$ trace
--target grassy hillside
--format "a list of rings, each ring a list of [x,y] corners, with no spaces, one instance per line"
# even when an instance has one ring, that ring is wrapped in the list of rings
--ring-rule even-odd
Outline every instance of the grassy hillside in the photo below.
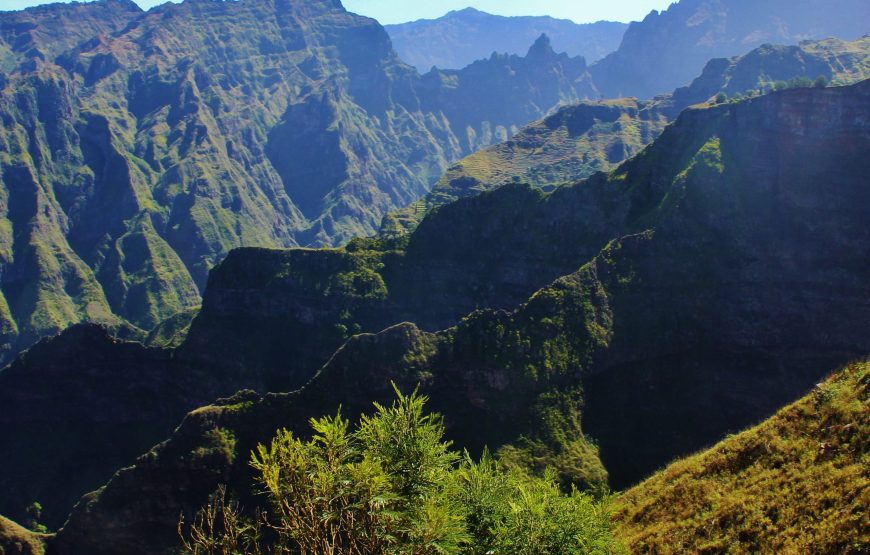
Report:
[[[7,555],[43,555],[45,548],[43,543],[44,537],[32,532],[13,522],[1,516],[0,517],[0,554]]]
[[[682,553],[710,554],[731,553],[858,554],[870,551],[870,386],[870,362],[854,363],[819,385],[811,393],[758,426],[731,437],[704,452],[673,463],[664,470],[623,494],[617,501],[615,517],[619,534],[635,553],[675,554]]]

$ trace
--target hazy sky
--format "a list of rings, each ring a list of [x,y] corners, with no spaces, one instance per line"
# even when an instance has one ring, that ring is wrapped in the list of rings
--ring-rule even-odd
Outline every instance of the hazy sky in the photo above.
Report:
[[[653,9],[665,9],[673,0],[342,0],[348,10],[375,18],[384,24],[401,22],[423,18],[436,18],[451,10],[472,6],[483,11],[505,15],[550,15],[555,17],[571,19],[578,22],[587,22],[605,19],[623,21],[640,20]],[[43,0],[0,0],[0,10],[19,9],[47,2]],[[136,0],[144,9],[163,3],[167,0]]]

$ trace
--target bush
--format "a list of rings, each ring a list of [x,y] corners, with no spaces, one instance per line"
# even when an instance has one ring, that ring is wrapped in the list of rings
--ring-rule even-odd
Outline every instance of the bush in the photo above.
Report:
[[[443,418],[425,412],[426,398],[415,393],[407,397],[397,392],[398,398],[389,408],[375,404],[374,414],[362,417],[355,429],[340,415],[311,420],[313,438],[305,442],[286,430],[279,431],[269,446],[260,445],[251,458],[259,488],[263,490],[267,508],[246,516],[222,487],[187,527],[181,520],[179,529],[186,553],[198,555],[279,553],[284,554],[447,554],[470,555],[501,554],[610,554],[618,550],[611,534],[607,503],[575,490],[563,495],[553,472],[538,478],[515,468],[507,469],[486,452],[478,464],[467,455],[459,455],[444,438]]]

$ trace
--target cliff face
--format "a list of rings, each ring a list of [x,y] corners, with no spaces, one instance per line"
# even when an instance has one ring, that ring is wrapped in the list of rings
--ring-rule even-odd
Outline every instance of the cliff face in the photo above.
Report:
[[[562,101],[574,101],[592,94],[583,59],[556,55],[545,41],[526,56],[498,56],[461,71],[432,73],[424,79],[398,59],[383,28],[373,20],[347,13],[338,2],[269,0],[170,3],[143,13],[130,2],[110,0],[86,4],[62,4],[0,15],[0,265],[3,277],[0,304],[0,362],[43,337],[82,320],[116,327],[129,324],[140,337],[167,318],[197,306],[210,269],[233,248],[341,244],[353,237],[373,233],[386,212],[405,206],[424,194],[449,162],[509,136]],[[490,103],[495,89],[513,91],[509,96]]]
[[[608,97],[632,96],[651,98],[682,86],[696,76],[710,59],[735,56],[766,43],[795,44],[802,40],[836,37],[849,40],[855,39],[867,33],[866,22],[870,16],[870,7],[860,0],[805,0],[798,2],[782,0],[684,0],[661,12],[653,11],[642,21],[630,25],[618,50],[590,68],[599,90]]]
[[[557,468],[564,480],[594,487],[608,474],[616,488],[636,481],[673,457],[693,451],[768,415],[812,386],[832,367],[870,352],[865,323],[870,321],[868,195],[865,180],[870,134],[866,124],[870,82],[850,87],[785,91],[739,103],[686,111],[649,149],[617,170],[543,196],[523,186],[508,187],[448,205],[426,218],[405,249],[394,249],[391,256],[413,258],[415,241],[436,241],[439,217],[466,223],[477,251],[451,250],[443,240],[439,266],[472,267],[477,256],[495,260],[505,252],[523,252],[528,239],[542,261],[583,236],[590,246],[595,233],[568,232],[565,221],[602,222],[603,243],[565,274],[537,292],[514,311],[478,310],[443,332],[429,333],[410,323],[350,339],[303,389],[293,394],[261,397],[250,392],[190,414],[171,439],[117,474],[105,488],[87,497],[76,509],[54,544],[58,553],[165,553],[173,546],[175,515],[199,506],[218,483],[229,483],[243,498],[250,494],[246,455],[251,446],[271,435],[276,427],[298,427],[310,416],[329,412],[340,404],[351,414],[388,395],[389,379],[406,389],[419,382],[437,410],[445,412],[450,433],[461,446],[501,448],[502,456],[532,466],[543,461]],[[258,281],[270,300],[272,280],[305,283],[305,266],[322,270],[343,251],[303,252],[288,256],[315,258],[290,272],[287,267],[261,272],[249,262],[249,300]],[[495,232],[486,221],[514,223]],[[359,258],[365,251],[363,242],[350,246]],[[600,449],[591,446],[585,434],[595,438]],[[380,252],[368,243],[370,259]]]

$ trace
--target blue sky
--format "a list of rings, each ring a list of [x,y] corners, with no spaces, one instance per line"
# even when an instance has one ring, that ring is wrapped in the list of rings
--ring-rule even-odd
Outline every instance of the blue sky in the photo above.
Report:
[[[401,22],[423,18],[436,18],[451,10],[472,6],[483,11],[504,15],[550,15],[555,17],[571,19],[577,22],[587,22],[605,19],[621,21],[640,20],[653,9],[665,10],[673,0],[424,0],[343,0],[345,6],[351,11],[376,18],[384,24]],[[0,9],[19,9],[47,2],[43,0],[0,0]],[[145,9],[165,2],[167,0],[135,0]]]

